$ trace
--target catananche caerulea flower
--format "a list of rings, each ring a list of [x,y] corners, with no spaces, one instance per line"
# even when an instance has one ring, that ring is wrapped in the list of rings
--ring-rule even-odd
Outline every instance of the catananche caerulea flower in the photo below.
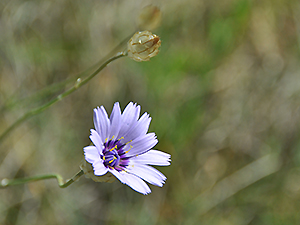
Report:
[[[103,106],[94,109],[94,122],[95,130],[91,128],[91,133],[90,138],[95,146],[90,146],[84,147],[84,153],[86,161],[92,164],[95,176],[101,176],[109,172],[111,173],[123,183],[128,185],[133,189],[143,194],[147,194],[151,192],[150,188],[144,181],[157,186],[163,186],[166,178],[162,173],[148,165],[154,165],[165,166],[170,165],[170,155],[160,151],[152,149],[158,142],[154,133],[147,133],[151,118],[146,112],[139,119],[140,111],[140,106],[131,102],[126,107],[122,114],[118,101],[115,105],[109,118]]]

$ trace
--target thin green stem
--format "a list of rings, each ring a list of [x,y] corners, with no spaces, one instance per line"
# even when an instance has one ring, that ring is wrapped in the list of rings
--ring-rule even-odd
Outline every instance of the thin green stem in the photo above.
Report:
[[[62,177],[58,174],[49,174],[36,176],[30,177],[25,178],[15,179],[10,180],[5,178],[0,183],[0,188],[5,188],[9,186],[19,185],[31,182],[39,181],[40,180],[51,179],[56,178],[58,182],[59,187],[61,188],[65,188],[67,187],[77,180],[84,174],[83,170],[81,170],[71,178],[64,182]]]
[[[10,109],[17,106],[19,107],[23,105],[27,105],[33,101],[39,101],[48,96],[59,90],[72,82],[74,82],[77,80],[72,77],[58,83],[53,84],[48,86],[32,95],[27,97],[16,100],[14,96],[15,96],[19,95],[17,93],[21,90],[17,90],[15,94],[5,102],[3,104],[0,109],[0,113],[4,112],[5,110]],[[90,71],[94,71],[97,68],[103,63],[105,59],[111,58],[113,56],[118,52],[126,51],[124,50],[125,46],[128,41],[133,35],[136,32],[134,32],[124,39],[102,59],[84,71],[78,74],[77,77],[85,78],[85,77],[89,75]]]
[[[9,109],[11,109],[17,106],[19,108],[25,105],[31,104],[33,102],[41,101],[50,95],[51,95],[65,87],[67,85],[77,80],[73,77],[70,77],[65,80],[58,83],[56,83],[52,84],[37,92],[30,96],[26,96],[19,99],[15,99],[19,94],[21,87],[9,98],[4,102],[0,108],[0,114],[5,111]],[[101,65],[105,60],[106,59],[110,58],[116,54],[118,52],[120,52],[125,51],[126,45],[126,44],[135,32],[134,32],[124,39],[113,49],[100,60],[89,68],[82,72],[76,75],[76,77],[81,77],[81,79],[84,78],[89,75],[91,71],[93,71]]]
[[[70,88],[70,89],[59,95],[58,96],[47,103],[35,109],[31,110],[26,113],[16,121],[7,129],[6,129],[0,137],[0,143],[3,141],[6,136],[10,133],[17,127],[25,121],[33,116],[38,114],[42,112],[49,107],[55,103],[61,100],[75,91],[92,79],[94,77],[102,70],[111,62],[117,59],[127,55],[127,53],[125,52],[121,52],[116,55],[112,57],[107,60],[95,71],[84,79],[78,78],[74,86]]]

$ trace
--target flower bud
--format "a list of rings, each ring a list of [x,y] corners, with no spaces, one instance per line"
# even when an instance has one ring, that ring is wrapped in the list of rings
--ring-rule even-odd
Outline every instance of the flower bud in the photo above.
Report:
[[[139,15],[137,23],[140,30],[151,30],[155,29],[160,26],[162,14],[159,8],[150,4],[142,9]]]
[[[143,32],[138,32],[134,34],[132,38],[129,41],[127,46],[128,56],[130,58],[134,60],[139,62],[144,61],[149,61],[151,57],[153,57],[157,55],[159,51],[158,48],[159,48],[161,44],[161,40],[160,39],[157,35],[153,34],[149,31],[141,31]]]
[[[101,176],[96,176],[94,173],[92,165],[85,160],[82,160],[81,164],[80,165],[81,171],[82,169],[84,173],[86,178],[91,178],[93,181],[98,182],[104,182],[111,183],[117,179],[110,173],[106,173],[105,175]]]

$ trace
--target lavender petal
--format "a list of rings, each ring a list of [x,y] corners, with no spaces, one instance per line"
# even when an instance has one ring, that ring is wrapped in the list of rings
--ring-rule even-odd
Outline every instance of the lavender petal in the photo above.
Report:
[[[134,190],[145,195],[146,195],[152,192],[151,191],[149,187],[143,180],[136,176],[125,172],[119,172],[115,170],[110,170],[110,172],[122,182],[130,187]]]
[[[147,152],[142,154],[135,157],[132,157],[130,160],[134,163],[138,163],[151,165],[166,166],[170,165],[171,158],[170,160],[171,155],[157,150],[150,150]]]

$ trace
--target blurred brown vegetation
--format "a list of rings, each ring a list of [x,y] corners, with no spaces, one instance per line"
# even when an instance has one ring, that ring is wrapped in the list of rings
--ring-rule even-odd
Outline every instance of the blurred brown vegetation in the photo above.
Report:
[[[93,127],[92,109],[103,104],[110,113],[114,101],[120,101],[122,109],[130,101],[139,103],[152,117],[150,131],[156,132],[159,142],[156,148],[172,154],[172,166],[159,168],[168,178],[163,188],[151,186],[152,192],[148,197],[139,194],[117,181],[111,184],[94,182],[84,177],[66,189],[60,189],[55,180],[43,181],[0,190],[0,224],[138,224],[262,225],[267,224],[277,225],[299,224],[300,192],[300,50],[300,1],[269,0],[253,1],[247,0],[211,1],[207,0],[139,1],[92,1],[80,0],[40,1],[0,0],[0,133],[4,132],[13,122],[29,110],[43,104],[74,84],[79,74],[97,63],[125,38],[137,30],[139,12],[145,5],[154,4],[162,10],[161,26],[154,31],[162,40],[161,52],[148,62],[137,63],[127,58],[120,59],[112,63],[88,84],[39,115],[32,118],[16,129],[0,145],[0,179],[35,175],[56,172],[68,178],[78,171],[83,155],[83,147],[89,144],[89,129]]]

